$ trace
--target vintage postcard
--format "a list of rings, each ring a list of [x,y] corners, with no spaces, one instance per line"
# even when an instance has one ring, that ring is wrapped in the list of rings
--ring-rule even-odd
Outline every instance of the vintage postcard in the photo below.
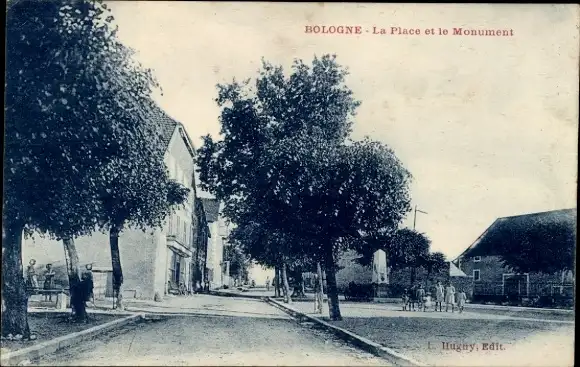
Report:
[[[5,122],[3,174],[1,365],[68,365],[427,366],[574,366],[580,27],[580,8],[573,4],[427,4],[46,0],[7,0]]]

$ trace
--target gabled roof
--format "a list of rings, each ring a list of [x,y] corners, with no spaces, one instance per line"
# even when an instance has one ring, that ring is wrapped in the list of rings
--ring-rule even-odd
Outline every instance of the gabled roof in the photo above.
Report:
[[[511,234],[516,233],[523,233],[545,224],[557,223],[576,232],[577,212],[577,208],[566,209],[529,214],[498,218],[494,221],[479,238],[461,254],[456,258],[471,256],[486,256],[497,255],[497,245],[503,241],[511,238]],[[545,242],[549,242],[548,238]]]
[[[219,214],[219,201],[216,199],[205,198],[201,198],[204,208],[206,214],[206,218],[208,223],[215,222],[218,220]]]
[[[449,262],[449,276],[452,277],[466,277],[467,275],[461,270],[452,262]]]

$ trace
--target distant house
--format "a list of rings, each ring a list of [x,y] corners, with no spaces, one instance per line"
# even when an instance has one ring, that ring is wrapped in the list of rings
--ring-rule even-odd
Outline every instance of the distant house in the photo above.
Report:
[[[211,198],[201,198],[205,211],[206,219],[209,230],[209,242],[207,248],[206,274],[205,277],[209,282],[211,288],[219,288],[225,285],[231,286],[231,280],[229,276],[229,271],[228,264],[224,259],[224,253],[228,244],[228,237],[231,230],[231,225],[221,214],[221,204],[217,199]]]
[[[173,119],[160,109],[157,109],[152,116],[162,128],[162,144],[166,147],[164,159],[170,178],[177,181],[190,189],[190,194],[185,205],[178,207],[167,220],[163,228],[144,232],[140,230],[126,229],[120,234],[119,241],[120,255],[124,280],[122,289],[124,298],[154,299],[155,295],[162,296],[174,291],[182,282],[189,288],[193,288],[195,271],[197,264],[195,260],[200,258],[196,251],[205,251],[203,236],[207,236],[205,214],[201,204],[196,198],[196,186],[194,170],[194,147],[182,124]],[[96,232],[92,235],[76,238],[75,243],[81,264],[90,263],[102,274],[94,278],[96,289],[103,289],[98,293],[104,296],[109,295],[111,259],[108,234]],[[35,258],[39,264],[50,262],[54,263],[64,258],[63,243],[37,237],[24,240],[23,251],[23,260],[26,264],[30,258]]]
[[[500,247],[501,241],[516,237],[520,232],[532,230],[541,223],[557,223],[568,227],[575,233],[576,229],[577,209],[567,209],[499,218],[493,222],[475,242],[453,261],[472,281],[472,293],[475,300],[497,299],[498,297],[525,298],[540,296],[552,296],[556,294],[570,294],[573,290],[573,273],[569,271],[555,274],[547,274],[539,272],[531,273],[516,273],[508,267],[503,265],[500,255]],[[538,231],[528,246],[549,246],[550,238],[543,238],[543,231]]]

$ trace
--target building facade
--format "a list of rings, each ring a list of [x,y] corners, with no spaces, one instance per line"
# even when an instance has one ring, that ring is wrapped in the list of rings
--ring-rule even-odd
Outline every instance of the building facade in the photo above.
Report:
[[[203,225],[205,218],[197,218],[204,212],[196,209],[196,190],[194,158],[195,150],[182,124],[174,120],[159,109],[153,117],[162,128],[163,134],[162,142],[166,148],[164,159],[170,177],[191,190],[185,204],[176,208],[166,221],[162,228],[145,231],[130,229],[123,230],[119,237],[119,247],[123,276],[122,294],[124,298],[157,299],[176,290],[182,282],[189,290],[193,288],[193,284],[197,245],[203,232],[198,230],[199,224]],[[75,238],[75,243],[81,264],[92,263],[94,269],[98,269],[100,274],[94,278],[96,288],[103,297],[109,295],[111,260],[108,233],[97,232],[92,235]],[[27,262],[31,258],[36,259],[38,264],[54,263],[60,261],[65,257],[62,242],[36,237],[23,240],[23,261]]]

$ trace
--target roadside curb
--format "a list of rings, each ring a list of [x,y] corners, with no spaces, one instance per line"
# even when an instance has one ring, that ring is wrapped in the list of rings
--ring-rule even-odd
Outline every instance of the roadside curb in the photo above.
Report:
[[[99,315],[122,316],[128,316],[135,315],[136,312],[128,311],[130,310],[119,311],[103,308],[95,308],[91,309],[87,309],[87,315]],[[41,309],[35,308],[37,309],[28,309],[28,315],[70,315],[71,313],[70,309],[68,310]]]
[[[301,321],[307,320],[317,324],[332,332],[340,338],[355,345],[364,350],[385,359],[390,362],[398,366],[413,366],[422,367],[427,365],[395,351],[354,333],[329,323],[316,317],[301,312],[287,305],[267,297],[264,300],[271,305],[280,309]]]
[[[227,292],[215,291],[209,291],[209,295],[227,297],[247,298],[252,299],[262,299],[269,298],[266,296],[256,295],[240,293]]]
[[[247,298],[264,300],[268,298],[272,299],[272,297],[268,296],[260,295],[256,295],[240,293],[236,293],[223,291],[210,291],[209,294],[212,295],[217,296],[230,297]],[[292,298],[292,300],[297,302],[312,301],[315,299],[313,298],[301,297],[299,298]],[[327,297],[325,296],[323,300],[323,301],[327,302]],[[282,299],[282,297],[279,298]]]
[[[90,339],[95,336],[111,330],[143,319],[145,315],[143,313],[139,313],[96,326],[77,332],[69,334],[50,340],[26,348],[3,354],[0,358],[0,365],[5,366],[14,366],[27,360],[34,360],[49,354],[52,354],[60,350],[77,344],[82,341]]]
[[[534,307],[510,306],[493,305],[471,304],[466,304],[465,307],[467,309],[471,308],[471,309],[494,310],[498,311],[517,312],[533,312],[542,313],[555,314],[570,315],[575,313],[575,310],[567,309],[540,308]]]

